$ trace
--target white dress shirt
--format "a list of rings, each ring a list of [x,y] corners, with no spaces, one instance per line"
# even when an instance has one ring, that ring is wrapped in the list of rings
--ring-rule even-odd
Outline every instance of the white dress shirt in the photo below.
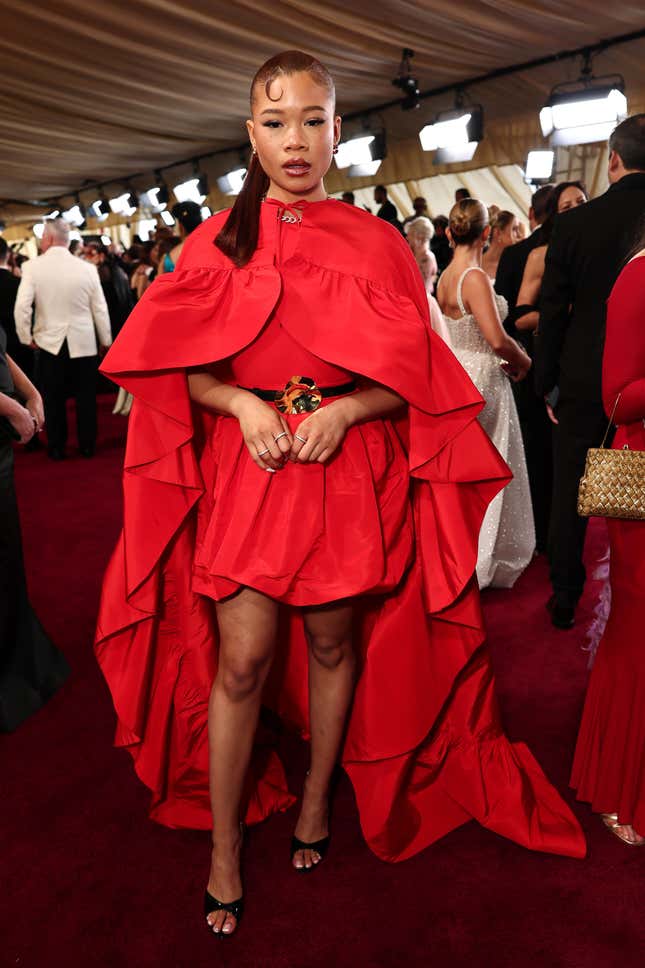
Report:
[[[57,355],[66,339],[71,358],[97,355],[96,333],[102,346],[109,346],[112,341],[109,314],[96,267],[72,255],[66,247],[53,244],[44,254],[23,263],[21,280],[16,299],[14,314],[18,339],[27,346],[34,341],[38,347]],[[32,334],[32,307],[35,303],[35,321]]]

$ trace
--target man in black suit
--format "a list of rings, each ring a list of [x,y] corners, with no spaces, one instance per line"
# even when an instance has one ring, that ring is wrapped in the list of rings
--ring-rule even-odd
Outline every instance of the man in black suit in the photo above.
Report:
[[[552,407],[554,424],[554,470],[553,501],[549,539],[549,556],[553,595],[548,604],[555,627],[568,628],[574,624],[575,608],[584,588],[585,572],[582,558],[587,521],[577,515],[577,491],[588,448],[599,446],[607,426],[601,395],[601,374],[607,299],[629,252],[635,244],[645,215],[645,114],[637,114],[620,123],[609,138],[609,190],[600,197],[556,217],[548,250],[540,300],[540,318],[536,357],[536,389],[545,397],[559,387],[558,405]]]
[[[532,368],[525,379],[513,385],[513,392],[518,412],[525,451],[535,525],[537,550],[543,552],[546,547],[550,512],[552,480],[551,425],[542,400],[536,392]],[[544,243],[541,227],[547,218],[554,185],[547,184],[537,189],[532,198],[529,213],[529,221],[532,233],[529,237],[504,249],[496,272],[495,289],[508,301],[509,313],[504,325],[509,334],[519,341],[532,359],[534,355],[533,332],[516,330],[515,321],[518,317],[517,301],[528,257],[531,251]]]

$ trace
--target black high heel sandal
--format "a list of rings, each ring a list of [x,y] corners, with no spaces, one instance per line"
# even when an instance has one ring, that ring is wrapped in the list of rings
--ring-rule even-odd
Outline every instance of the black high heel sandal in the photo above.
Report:
[[[294,836],[292,837],[291,846],[291,860],[293,869],[300,874],[302,872],[307,873],[311,872],[321,864],[327,853],[330,843],[330,834],[325,837],[313,843],[307,843]],[[311,867],[301,866],[303,867],[294,867],[293,860],[295,853],[302,850],[309,850],[318,854],[320,858],[319,862],[312,863]]]
[[[243,913],[244,907],[244,902],[242,897],[232,902],[223,902],[213,896],[206,889],[204,899],[204,910],[206,918],[211,913],[215,911],[223,910],[232,915],[236,920],[236,924],[235,929],[231,932],[225,932],[222,930],[215,932],[207,920],[207,925],[208,929],[211,933],[221,937],[228,937],[237,933]]]
[[[237,933],[244,910],[244,901],[243,896],[232,902],[223,902],[212,895],[206,889],[204,897],[204,911],[206,919],[209,914],[215,911],[223,910],[232,915],[236,921],[236,925],[234,930],[230,932],[215,932],[209,922],[206,922],[208,930],[213,934],[220,937],[229,937]],[[243,822],[240,822],[240,829],[243,846],[245,829]]]

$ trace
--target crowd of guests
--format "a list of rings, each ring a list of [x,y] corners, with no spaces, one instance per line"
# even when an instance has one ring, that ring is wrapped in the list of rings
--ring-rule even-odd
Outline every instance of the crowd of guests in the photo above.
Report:
[[[589,448],[601,446],[611,416],[618,427],[615,445],[645,451],[645,332],[643,325],[645,282],[645,114],[629,117],[616,128],[609,141],[609,191],[591,202],[579,180],[544,185],[534,193],[529,214],[531,235],[523,240],[520,223],[510,212],[494,211],[460,193],[443,229],[451,250],[447,266],[431,259],[432,228],[423,211],[424,199],[415,199],[415,213],[403,226],[425,282],[433,320],[436,294],[451,346],[485,399],[480,421],[514,473],[513,481],[490,505],[481,531],[477,572],[480,585],[511,586],[532,557],[534,546],[548,555],[552,593],[546,605],[556,629],[571,629],[586,579],[583,556],[587,520],[577,512],[578,489]],[[590,802],[610,830],[629,845],[645,845],[645,681],[640,624],[645,573],[645,525],[641,521],[609,519],[612,606],[590,682],[571,781],[580,799]]]
[[[645,286],[645,115],[636,115],[619,124],[609,140],[609,191],[592,202],[579,180],[543,185],[533,194],[529,216],[531,234],[525,237],[523,224],[513,212],[487,207],[459,188],[450,214],[431,217],[425,198],[414,198],[413,214],[402,220],[384,185],[374,188],[375,215],[393,224],[407,238],[425,284],[433,327],[450,346],[485,399],[479,420],[513,472],[513,481],[490,505],[481,530],[477,574],[480,586],[511,587],[537,551],[548,555],[552,593],[547,605],[554,627],[570,629],[585,582],[583,553],[587,521],[577,514],[577,492],[588,448],[600,445],[614,408],[619,444],[645,451],[645,337],[642,324]],[[9,454],[12,438],[28,445],[47,422],[47,455],[57,461],[67,457],[67,397],[75,396],[79,449],[84,458],[95,454],[98,359],[117,335],[133,307],[157,275],[174,271],[186,237],[201,223],[200,207],[189,201],[173,208],[179,235],[162,226],[148,243],[136,238],[128,251],[95,238],[70,244],[68,226],[61,218],[46,222],[38,260],[16,259],[0,237],[0,482],[4,488],[1,513],[17,519]],[[571,781],[615,833],[628,843],[645,843],[645,686],[638,624],[645,577],[645,524],[631,522],[610,522],[613,609],[594,669]],[[10,568],[21,610],[0,614],[2,628],[25,620],[26,598],[18,535],[13,538],[15,560]],[[44,697],[67,675],[64,663],[57,662],[55,679],[41,688]],[[10,725],[20,720],[20,713],[13,709],[4,716]],[[605,338],[606,303],[611,295],[606,347]],[[354,194],[346,191],[342,201],[355,205]],[[52,650],[43,636],[38,647]]]

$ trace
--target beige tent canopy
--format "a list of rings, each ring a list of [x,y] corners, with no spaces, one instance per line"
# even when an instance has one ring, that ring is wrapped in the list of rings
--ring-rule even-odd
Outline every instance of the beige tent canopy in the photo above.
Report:
[[[240,164],[237,147],[245,142],[249,79],[265,59],[281,49],[298,47],[321,57],[336,77],[340,113],[362,112],[398,96],[391,84],[405,46],[414,49],[413,70],[422,91],[460,82],[496,69],[643,29],[645,16],[640,4],[608,5],[581,0],[427,0],[411,4],[400,0],[350,0],[328,4],[312,0],[236,0],[110,0],[90,5],[71,0],[43,3],[38,0],[0,0],[3,28],[0,36],[4,81],[0,97],[0,218],[9,224],[33,222],[45,209],[32,203],[80,192],[84,202],[96,193],[83,187],[105,182],[108,194],[131,175],[134,189],[149,188],[154,169],[218,149],[232,149],[200,164],[212,177]],[[418,130],[436,111],[453,105],[451,93],[422,100],[419,110],[405,112],[395,105],[372,119],[387,129],[389,153],[378,174],[378,181],[402,186],[400,206],[405,212],[407,201],[431,175],[486,169],[520,211],[526,209],[526,192],[510,169],[523,162],[528,148],[541,145],[537,112],[554,84],[578,77],[581,59],[574,57],[467,87],[467,95],[485,107],[485,136],[471,164],[437,169],[418,143]],[[631,111],[645,108],[645,40],[637,39],[601,52],[594,61],[595,74],[623,73]],[[326,185],[331,192],[373,184],[375,179],[350,179],[333,168]],[[597,173],[600,148],[580,158],[581,171]],[[191,162],[165,173],[170,185],[192,172]],[[228,203],[215,189],[209,199],[215,209]],[[356,119],[345,127],[350,134],[361,129]]]

